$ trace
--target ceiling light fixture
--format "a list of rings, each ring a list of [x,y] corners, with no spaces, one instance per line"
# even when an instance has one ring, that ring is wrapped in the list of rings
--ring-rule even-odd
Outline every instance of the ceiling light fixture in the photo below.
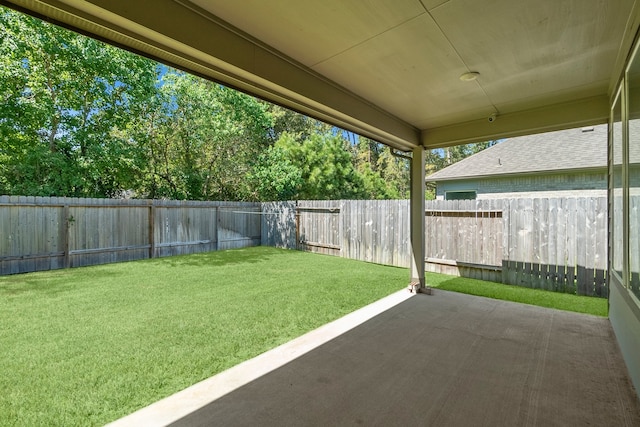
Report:
[[[460,75],[459,79],[462,81],[473,81],[477,79],[480,74],[479,72],[471,71],[472,72],[467,72]]]

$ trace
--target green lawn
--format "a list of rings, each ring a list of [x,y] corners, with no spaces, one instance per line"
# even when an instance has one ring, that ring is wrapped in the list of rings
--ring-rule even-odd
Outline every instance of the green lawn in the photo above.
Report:
[[[0,277],[0,425],[44,426],[100,425],[116,419],[263,352],[407,286],[409,280],[407,270],[322,255],[263,247],[64,270]],[[606,300],[540,291],[428,273],[427,283],[438,288],[563,309],[606,315]]]
[[[262,247],[56,271],[0,277],[0,425],[44,426],[100,425],[118,418],[254,356],[405,287],[408,282],[407,270],[327,256]]]
[[[602,316],[608,316],[608,300],[601,298],[573,295],[523,287],[506,285],[497,283],[465,278],[449,276],[432,273],[426,273],[426,281],[431,287],[452,291],[491,298],[516,302],[563,310]]]

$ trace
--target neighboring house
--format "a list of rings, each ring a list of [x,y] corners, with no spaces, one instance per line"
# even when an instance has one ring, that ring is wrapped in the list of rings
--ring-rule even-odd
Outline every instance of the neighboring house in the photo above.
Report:
[[[510,138],[439,171],[427,177],[426,182],[436,182],[436,198],[448,200],[526,197],[607,196],[607,124],[589,127]]]

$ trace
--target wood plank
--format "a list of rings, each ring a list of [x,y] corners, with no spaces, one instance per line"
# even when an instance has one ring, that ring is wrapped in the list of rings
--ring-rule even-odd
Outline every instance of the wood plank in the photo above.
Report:
[[[538,289],[543,287],[541,276],[541,253],[546,232],[546,224],[544,224],[542,220],[541,203],[541,199],[534,199],[533,204],[533,219],[532,242],[532,257],[531,261],[532,265],[532,287]]]
[[[490,262],[490,263],[495,265],[502,264],[503,256],[503,248],[504,216],[504,207],[503,209],[504,201],[502,200],[498,201],[492,199],[491,204],[492,210],[499,208],[501,212],[500,216],[492,216],[492,229],[490,235],[491,245],[493,252],[493,257]]]
[[[509,200],[505,199],[503,202],[502,225],[502,252],[501,257],[503,269],[502,270],[502,283],[510,284],[509,275],[509,270],[510,244],[509,240],[510,230],[510,209]]]
[[[567,221],[565,199],[555,198],[557,207],[556,210],[556,234],[555,238],[556,242],[556,256],[553,262],[557,269],[555,282],[556,286],[556,291],[561,292],[565,292],[567,287],[566,278],[567,267],[566,258]]]
[[[577,285],[576,289],[578,295],[588,295],[587,287],[588,287],[586,274],[587,254],[586,247],[587,241],[586,234],[587,228],[586,199],[579,199],[576,204],[577,210],[576,243],[577,276],[576,274]]]
[[[596,198],[591,197],[585,200],[586,206],[585,255],[586,255],[585,268],[585,287],[586,295],[593,296],[595,292],[595,263],[597,240],[597,232],[596,228],[597,220],[597,208],[598,206]]]
[[[608,290],[606,285],[607,255],[608,242],[607,227],[607,217],[608,202],[606,196],[597,198],[596,214],[595,231],[596,235],[595,240],[595,253],[594,266],[596,278],[595,279],[595,295],[604,298],[608,297]],[[629,218],[633,218],[632,214]]]
[[[548,253],[546,261],[548,268],[548,277],[545,289],[552,291],[558,291],[557,281],[558,283],[558,266],[556,263],[558,250],[557,246],[558,224],[558,206],[556,198],[550,198],[548,201],[548,215],[546,219],[548,222],[548,234],[547,238],[548,244]]]
[[[576,198],[568,198],[566,201],[567,211],[566,215],[567,219],[567,238],[566,249],[567,263],[566,274],[567,276],[565,288],[565,292],[574,294],[576,293],[576,289],[577,245],[576,231],[577,223],[577,202]]]
[[[35,205],[35,196],[27,196],[27,203],[34,205],[25,208],[25,213],[26,221],[25,226],[27,227],[25,231],[26,237],[25,241],[27,242],[29,248],[26,252],[31,253],[37,253],[37,239],[36,237],[39,231],[36,227],[36,212],[38,208]],[[35,259],[29,259],[25,264],[25,271],[36,271],[36,264]]]
[[[70,208],[68,204],[63,207],[62,219],[59,224],[60,228],[59,235],[63,238],[61,247],[64,254],[63,268],[69,268],[71,264],[70,249],[70,229],[71,225],[70,218]]]
[[[519,286],[523,286],[523,276],[525,253],[524,255],[525,247],[525,240],[526,226],[524,223],[524,199],[517,199],[515,202],[515,212],[514,212],[516,221],[513,239],[516,242],[514,248],[514,261],[516,261],[515,272],[515,284]]]
[[[156,258],[155,229],[155,213],[156,209],[154,205],[150,204],[148,209],[147,228],[148,237],[149,251],[148,258]]]
[[[26,226],[26,211],[30,206],[25,196],[18,196],[22,205],[18,207],[18,218],[17,225],[18,229],[16,235],[17,249],[30,254],[29,239],[29,230]],[[17,264],[18,272],[28,272],[27,264],[23,261],[17,261],[16,264]]]
[[[521,250],[520,247],[520,240],[518,237],[519,228],[521,220],[518,209],[518,199],[512,199],[510,203],[510,214],[511,220],[509,241],[510,239],[510,248],[509,246],[510,256],[511,284],[515,285],[519,285],[519,270],[520,266],[518,257]]]
[[[0,256],[7,256],[11,253],[10,248],[11,242],[10,211],[11,207],[6,205],[8,202],[8,196],[0,195]],[[9,274],[9,266],[10,262],[6,262],[0,261],[0,275]]]
[[[20,206],[9,206],[9,216],[10,238],[8,249],[8,255],[18,255],[23,253],[21,244],[19,240],[20,230],[20,223],[19,219],[20,211]],[[9,274],[20,273],[19,263],[15,262],[11,262],[9,266]],[[19,197],[11,196],[9,203],[18,202]]]

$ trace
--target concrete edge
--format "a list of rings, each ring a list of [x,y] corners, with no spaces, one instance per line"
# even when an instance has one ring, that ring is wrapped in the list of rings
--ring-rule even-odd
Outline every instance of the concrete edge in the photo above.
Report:
[[[201,408],[217,399],[286,364],[393,307],[415,295],[406,290],[402,290],[379,300],[264,353],[211,377],[115,421],[106,425],[110,427],[141,426],[166,426]]]

